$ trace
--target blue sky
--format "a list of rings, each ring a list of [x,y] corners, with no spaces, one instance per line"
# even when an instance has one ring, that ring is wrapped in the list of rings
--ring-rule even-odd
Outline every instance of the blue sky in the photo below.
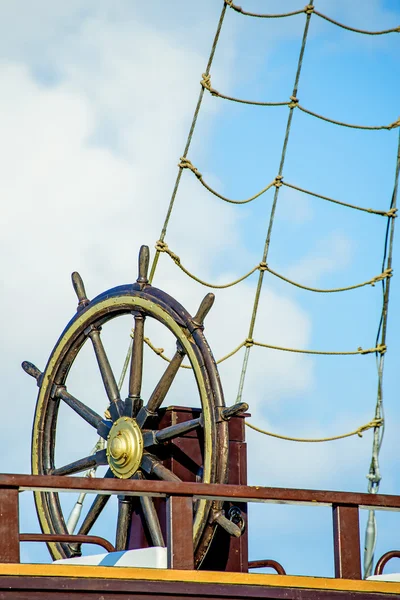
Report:
[[[135,277],[136,251],[143,242],[153,248],[160,231],[181,156],[221,5],[207,0],[200,11],[180,0],[167,8],[159,0],[142,7],[122,0],[111,7],[104,2],[71,2],[66,8],[44,0],[33,9],[20,2],[1,6],[0,67],[4,92],[1,99],[3,189],[7,204],[3,214],[1,241],[5,258],[2,291],[5,345],[3,359],[6,397],[14,397],[21,428],[26,434],[17,451],[0,465],[3,471],[29,472],[29,440],[36,390],[18,366],[26,358],[43,367],[56,339],[73,312],[75,303],[68,276],[75,269],[81,271],[91,296]],[[276,432],[300,437],[329,436],[355,429],[373,418],[377,381],[374,356],[312,357],[252,348],[243,399],[249,403],[253,422]],[[272,269],[314,287],[339,287],[370,279],[380,273],[386,220],[325,202],[281,187],[268,261]],[[340,120],[368,125],[388,124],[398,119],[398,34],[374,37],[353,34],[313,16],[298,91],[300,103],[311,110]],[[283,176],[287,182],[351,203],[382,209],[388,208],[393,186],[398,130],[364,131],[334,126],[295,110]],[[288,107],[255,107],[231,103],[206,93],[188,156],[213,188],[234,200],[251,196],[270,182],[277,173],[288,112]],[[228,205],[207,193],[189,171],[184,172],[166,240],[186,266],[205,280],[223,283],[236,278],[260,262],[274,190],[243,206]],[[265,343],[315,349],[352,350],[374,346],[381,305],[380,285],[328,296],[297,289],[266,274],[254,338]],[[223,94],[264,101],[286,101],[291,95],[305,15],[280,20],[252,19],[228,10],[211,73],[212,85]],[[371,451],[372,434],[327,444],[295,444],[249,432],[249,477],[253,484],[365,491]],[[275,557],[292,573],[332,574],[330,511],[260,506],[251,513],[251,558]],[[392,280],[384,392],[386,432],[381,455],[382,493],[399,493],[396,457],[399,416],[396,381],[399,358],[399,289],[396,276]],[[219,293],[205,333],[217,359],[246,338],[257,275],[236,287]],[[315,8],[354,27],[377,29],[397,26],[400,12],[396,2],[318,1]],[[194,312],[206,289],[190,281],[163,255],[154,282]],[[243,351],[220,367],[227,404],[235,400]],[[379,515],[378,555],[398,545],[394,535],[396,515]],[[241,1],[249,11],[274,12],[277,4],[266,0]],[[30,503],[24,499],[23,522],[26,531],[36,526]],[[121,362],[124,348],[111,348],[116,364]],[[284,11],[303,7],[295,0],[285,3]],[[32,560],[32,550],[25,549],[26,560]],[[394,270],[399,257],[395,244]]]

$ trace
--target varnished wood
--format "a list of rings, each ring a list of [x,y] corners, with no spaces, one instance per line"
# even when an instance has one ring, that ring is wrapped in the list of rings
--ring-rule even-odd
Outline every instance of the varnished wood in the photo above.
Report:
[[[167,501],[167,510],[168,516],[167,520],[168,560],[168,567],[172,569],[185,569],[194,570],[194,555],[193,538],[191,534],[193,521],[193,503],[190,497],[170,497]]]
[[[359,528],[359,514],[358,507],[349,505],[341,505],[333,504],[333,523],[334,545],[335,576],[339,578],[354,579],[361,579],[360,535]]]
[[[335,504],[343,504],[368,509],[373,508],[400,511],[400,496],[380,494],[373,494],[353,492],[344,492],[253,486],[217,484],[208,484],[178,481],[153,481],[146,480],[138,481],[128,480],[74,477],[65,478],[60,476],[39,475],[0,474],[0,488],[15,487],[21,490],[35,490],[42,491],[46,490],[79,491],[94,491],[106,494],[119,493],[135,496],[143,494],[153,496],[165,496],[170,495],[191,496],[212,499],[231,500],[247,502],[275,503],[286,504],[299,504],[313,506],[331,506]]]
[[[18,498],[18,488],[8,487],[10,488],[3,488],[0,493],[0,563],[14,563],[19,562],[20,558],[19,547],[19,521]]]

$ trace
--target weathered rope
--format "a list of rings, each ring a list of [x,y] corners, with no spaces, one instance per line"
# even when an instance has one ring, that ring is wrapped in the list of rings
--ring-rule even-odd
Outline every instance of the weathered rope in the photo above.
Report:
[[[250,428],[265,435],[283,440],[304,443],[317,443],[333,441],[342,439],[356,435],[362,438],[364,432],[372,428],[378,428],[383,426],[383,420],[375,418],[368,423],[350,432],[334,436],[319,438],[301,438],[282,435],[265,430],[254,425],[246,420],[245,424]]]
[[[216,284],[205,281],[195,275],[185,267],[182,264],[180,257],[171,250],[166,243],[160,240],[156,243],[155,247],[158,252],[168,254],[177,266],[189,277],[203,286],[215,289],[225,289],[233,286],[243,281],[257,271],[261,272],[266,271],[286,282],[294,286],[308,291],[320,293],[333,293],[347,291],[363,287],[369,285],[373,286],[378,282],[384,279],[392,276],[392,269],[387,269],[380,274],[364,282],[344,287],[328,289],[320,289],[307,286],[294,281],[280,274],[273,270],[264,262],[260,262],[245,274],[233,281],[226,284]]]
[[[250,105],[261,106],[287,106],[289,102],[275,102],[253,101],[239,98],[226,95],[221,93],[215,89],[211,85],[211,78],[210,74],[206,74],[204,73],[200,82],[203,88],[210,92],[212,96],[217,96],[224,99],[234,102]]]
[[[283,175],[277,175],[273,181],[256,194],[245,200],[233,200],[222,195],[208,185],[203,178],[202,174],[193,164],[189,159],[182,157],[177,165],[181,169],[187,169],[192,171],[206,189],[212,194],[226,202],[234,204],[246,204],[256,199],[262,195],[272,187],[279,187],[283,185],[309,195],[343,206],[368,213],[386,217],[396,217],[397,212],[397,208],[392,208],[388,211],[363,207],[335,199],[300,187],[284,181]]]
[[[226,197],[222,195],[209,186],[204,180],[201,173],[198,170],[188,159],[182,157],[178,165],[180,169],[188,169],[193,172],[204,187],[212,194],[226,202],[233,204],[245,204],[250,202],[254,200],[262,195],[272,187],[275,185],[282,185],[277,177],[271,182],[267,186],[257,193],[249,198],[244,200],[234,200]]]
[[[337,21],[318,11],[314,9],[314,14],[327,21],[341,28],[354,32],[366,35],[383,35],[391,33],[400,32],[400,26],[385,30],[375,31],[365,30],[352,27]]]
[[[306,7],[302,9],[295,11],[285,13],[277,14],[269,14],[255,13],[243,10],[242,6],[235,5],[232,0],[225,0],[226,5],[227,5],[231,8],[237,12],[247,16],[259,18],[283,18],[297,15],[306,12],[306,8],[313,8],[312,6]]]
[[[380,470],[379,457],[384,435],[384,428],[375,427],[374,431],[370,466],[368,474],[368,492],[373,493],[378,493],[382,476]],[[364,577],[371,575],[374,561],[374,553],[377,533],[375,513],[372,509],[369,514],[365,537],[364,568]],[[388,320],[388,310],[390,290],[390,279],[382,280],[382,309],[375,343],[386,344],[386,340]],[[395,219],[387,221],[382,268],[392,268]],[[384,419],[383,396],[384,355],[380,355],[377,359],[378,382],[375,412],[375,419]],[[395,211],[397,202],[398,184],[400,176],[400,131],[398,137],[397,156],[393,190],[390,208]]]
[[[305,354],[316,355],[328,355],[332,356],[347,355],[355,355],[359,354],[364,355],[372,353],[378,353],[382,355],[386,352],[387,348],[386,345],[379,344],[373,348],[365,349],[360,347],[355,351],[324,351],[314,350],[298,349],[290,347],[285,347],[273,345],[255,341],[251,338],[247,338],[243,344],[247,348],[254,346],[264,347],[270,349],[288,352]]]
[[[397,208],[392,208],[388,211],[378,210],[377,209],[367,208],[352,204],[337,200],[317,193],[300,187],[282,180],[282,185],[283,185],[301,192],[333,203],[361,211],[386,217],[395,218],[397,215]]]
[[[360,288],[369,285],[374,286],[379,281],[392,276],[392,269],[386,269],[385,271],[369,280],[361,283],[345,287],[336,288],[330,289],[322,289],[306,286],[297,282],[293,281],[274,271],[269,267],[267,265],[266,270],[275,276],[288,283],[296,287],[309,291],[319,293],[333,293],[347,291]]]
[[[303,112],[312,116],[319,119],[332,124],[349,128],[365,130],[390,130],[396,128],[400,126],[400,119],[397,120],[387,125],[372,126],[355,124],[344,122],[330,118],[310,110],[301,105],[297,101],[292,105],[288,104],[290,108],[297,108]]]
[[[248,100],[226,95],[219,92],[215,89],[211,87],[211,81],[209,73],[205,78],[205,74],[203,74],[203,78],[201,82],[202,88],[207,90],[214,96],[234,102],[250,105],[270,107],[283,106],[287,106],[291,109],[297,108],[303,112],[309,115],[329,123],[349,128],[365,130],[390,130],[400,126],[400,118],[389,124],[379,125],[375,126],[355,124],[337,120],[315,112],[307,108],[300,104],[298,98],[293,94],[288,102],[269,102]]]
[[[231,351],[216,361],[217,364],[220,364],[240,351],[243,347],[248,348],[255,346],[261,347],[274,350],[281,351],[304,354],[333,356],[352,355],[365,355],[373,353],[377,353],[383,355],[387,350],[386,345],[382,345],[378,344],[376,347],[365,349],[361,347],[354,351],[326,351],[302,349],[272,345],[256,341],[250,338],[247,338],[243,341]],[[150,340],[149,338],[144,338],[145,343],[152,349],[154,353],[161,357],[165,361],[169,362],[172,360],[164,354],[164,349],[156,347]],[[191,369],[191,365],[181,365],[181,368]]]
[[[246,16],[261,18],[280,18],[294,16],[303,13],[309,14],[312,13],[321,18],[341,28],[354,32],[366,35],[383,35],[391,33],[400,32],[400,26],[385,30],[375,31],[365,30],[352,27],[335,20],[328,16],[316,10],[313,5],[310,4],[305,6],[304,8],[297,11],[279,14],[271,14],[255,13],[244,10],[241,6],[235,5],[232,0],[225,0],[225,3],[231,8],[237,12]]]
[[[160,235],[160,240],[164,240],[169,222],[171,216],[179,186],[182,174],[182,169],[179,169],[177,175],[169,204]],[[213,41],[208,61],[205,72],[205,77],[209,74],[214,57],[226,12],[227,4],[224,2]],[[204,87],[201,87],[196,107],[194,113],[183,154],[183,159],[187,156],[191,143],[204,95]],[[149,283],[153,281],[159,258],[159,253],[156,251],[152,264],[149,277]]]
[[[257,265],[247,273],[239,278],[229,283],[225,284],[213,284],[205,281],[201,279],[196,276],[183,266],[181,262],[180,257],[170,250],[165,242],[161,242],[160,239],[156,244],[156,250],[161,253],[162,252],[168,254],[178,267],[188,276],[195,281],[204,286],[215,289],[225,289],[233,286],[239,283],[247,278],[257,270],[266,269],[260,265]]]

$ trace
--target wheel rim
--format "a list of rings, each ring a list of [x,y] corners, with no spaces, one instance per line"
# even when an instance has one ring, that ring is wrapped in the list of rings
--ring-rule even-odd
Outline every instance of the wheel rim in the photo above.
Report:
[[[143,290],[137,285],[119,287],[104,293],[95,299],[72,319],[60,337],[50,357],[42,378],[34,421],[32,444],[32,473],[37,474],[49,473],[54,467],[55,434],[60,400],[53,398],[54,384],[61,386],[65,385],[70,368],[87,338],[88,325],[98,327],[122,315],[139,311],[143,316],[156,319],[168,328],[182,347],[190,362],[197,385],[204,419],[204,457],[202,482],[225,482],[227,463],[227,426],[225,422],[216,423],[214,407],[224,406],[223,398],[216,367],[207,343],[200,328],[189,331],[191,317],[177,302],[161,291],[148,286]],[[46,533],[66,533],[67,530],[58,495],[54,493],[38,493],[34,496],[42,530]],[[212,538],[213,530],[208,518],[212,503],[201,499],[196,506],[193,530],[196,564],[200,563]],[[48,546],[53,558],[69,557],[73,553],[69,544],[53,543]]]

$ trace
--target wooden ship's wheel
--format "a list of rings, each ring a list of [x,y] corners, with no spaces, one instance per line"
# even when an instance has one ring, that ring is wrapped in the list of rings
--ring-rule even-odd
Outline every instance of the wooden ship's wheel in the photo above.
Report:
[[[194,319],[174,298],[148,284],[147,276],[149,249],[142,245],[139,257],[139,276],[136,283],[113,288],[88,301],[81,277],[76,272],[71,276],[79,301],[77,313],[68,324],[56,344],[43,373],[30,363],[23,362],[23,369],[38,380],[39,391],[33,427],[32,450],[32,474],[69,475],[78,474],[100,465],[109,467],[104,476],[124,479],[153,478],[170,481],[181,480],[164,464],[175,439],[195,430],[200,441],[202,462],[196,480],[206,483],[223,483],[227,481],[228,459],[228,418],[248,407],[244,405],[226,409],[216,365],[203,333],[203,321],[214,300],[213,294],[206,295]],[[61,402],[65,404],[95,429],[103,441],[103,449],[62,466],[57,466],[55,451],[57,430],[64,425],[58,415]],[[119,389],[102,341],[101,330],[106,323],[123,315],[133,315],[135,324],[129,375],[129,393],[125,400],[121,399]],[[72,365],[86,342],[92,345],[109,405],[104,418],[69,392],[67,379]],[[176,351],[148,399],[142,397],[143,357],[145,322],[154,318],[172,333],[176,341]],[[185,357],[189,359],[201,406],[197,417],[160,429],[161,416],[170,387]],[[220,503],[201,500],[194,504],[193,535],[196,567],[200,565],[209,547],[218,522],[232,535],[240,535],[237,525],[225,517]],[[54,492],[36,492],[35,501],[41,528],[44,533],[68,534],[67,521],[58,494]],[[153,500],[142,496],[139,505],[153,546],[165,546],[159,518]],[[116,533],[116,549],[127,549],[132,509],[128,500],[122,496],[119,500]],[[80,525],[78,534],[88,534],[110,497],[98,494]],[[68,558],[80,553],[80,545],[64,542],[50,542],[48,546],[53,559]]]

